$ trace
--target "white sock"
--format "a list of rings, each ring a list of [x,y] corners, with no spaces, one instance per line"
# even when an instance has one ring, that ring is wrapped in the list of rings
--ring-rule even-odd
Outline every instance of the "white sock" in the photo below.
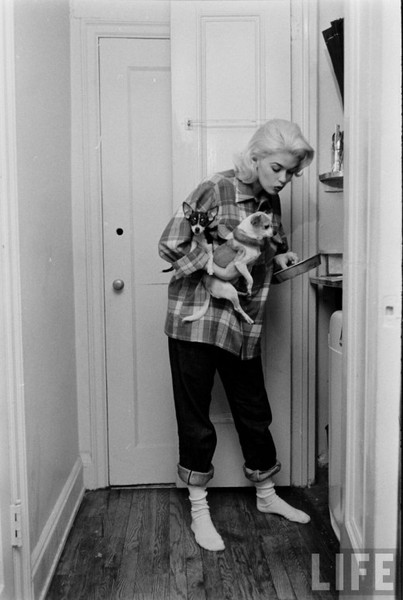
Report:
[[[195,536],[196,542],[204,549],[212,551],[220,551],[226,549],[223,540],[215,528],[211,520],[207,499],[207,492],[204,487],[192,486],[188,486],[189,493],[189,497],[191,504],[191,513],[192,519],[191,528]]]
[[[310,521],[310,517],[304,512],[293,507],[277,496],[274,487],[274,483],[271,478],[269,478],[261,482],[255,483],[257,495],[257,507],[260,512],[277,514],[291,521],[305,524]]]

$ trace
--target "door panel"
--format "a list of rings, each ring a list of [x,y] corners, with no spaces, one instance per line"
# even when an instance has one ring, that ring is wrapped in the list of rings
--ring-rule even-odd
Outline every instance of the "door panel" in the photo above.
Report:
[[[277,0],[240,2],[221,0],[207,0],[186,2],[172,0],[171,8],[172,96],[173,100],[174,198],[181,198],[199,182],[201,178],[216,171],[231,168],[233,153],[242,150],[260,123],[273,117],[289,119],[291,112],[290,0]]]
[[[177,456],[176,430],[167,353],[167,342],[163,332],[167,298],[167,276],[161,272],[162,267],[157,248],[158,240],[172,213],[171,149],[171,117],[170,56],[169,41],[164,39],[106,39],[100,40],[100,78],[102,157],[102,178],[106,327],[109,454],[110,484],[115,485],[169,483],[175,480]],[[116,291],[112,285],[117,278],[124,282],[123,290]]]

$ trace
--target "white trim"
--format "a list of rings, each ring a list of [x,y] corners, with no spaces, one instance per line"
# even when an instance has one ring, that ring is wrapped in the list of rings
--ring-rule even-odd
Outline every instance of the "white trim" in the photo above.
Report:
[[[45,525],[31,556],[33,588],[35,598],[41,599],[45,597],[71,527],[80,505],[84,494],[83,479],[82,475],[83,469],[81,459],[78,458]]]
[[[292,318],[292,349],[291,353],[292,375],[291,485],[304,486],[311,483],[315,479],[316,404],[316,293],[307,276],[292,280],[291,308]],[[318,49],[318,8],[316,0],[308,3],[303,0],[291,0],[292,86],[292,120],[300,125],[302,131],[313,147],[317,149]],[[292,249],[303,259],[317,253],[317,168],[315,160],[305,171],[301,179],[293,183],[292,222]]]
[[[170,0],[144,0],[141,2],[132,2],[109,0],[71,0],[72,12],[72,16],[76,18],[99,23],[113,24],[130,28],[135,21],[140,24],[159,23],[164,25],[169,21],[170,5]],[[134,8],[133,4],[138,4]]]
[[[100,159],[101,143],[99,132],[99,75],[98,42],[101,37],[130,37],[169,38],[169,22],[163,23],[155,21],[141,22],[116,22],[74,17],[72,21],[71,47],[72,51],[72,114],[73,142],[72,146],[73,166],[72,172],[74,261],[77,351],[77,374],[80,451],[84,466],[84,479],[86,488],[92,489],[109,485],[108,462],[107,409],[106,386],[103,259],[102,212],[100,183],[101,179]]]
[[[8,415],[10,499],[11,503],[21,502],[22,548],[13,548],[14,578],[15,597],[27,600],[32,598],[28,509],[28,491],[25,430],[23,352],[21,306],[18,203],[15,100],[14,19],[14,2],[2,2],[0,6],[0,38],[2,42],[0,49],[1,89],[2,96],[0,100],[0,159],[1,163],[0,220],[0,241],[2,276],[0,307],[4,335],[0,339],[0,350],[3,363],[6,397],[1,399],[1,410]]]
[[[343,320],[345,327],[343,338],[343,395],[347,404],[342,424],[346,431],[345,486],[343,493],[344,514],[341,535],[341,549],[386,548],[392,550],[398,545],[399,509],[401,374],[401,87],[400,42],[400,4],[395,0],[389,3],[348,3],[345,37],[345,115],[345,229],[345,243],[343,293]]]
[[[77,373],[80,450],[83,461],[85,483],[88,488],[102,487],[108,484],[107,474],[106,381],[104,359],[104,337],[102,263],[102,235],[99,226],[100,217],[94,222],[90,198],[98,199],[100,195],[98,174],[100,146],[98,132],[98,115],[91,110],[91,100],[97,106],[97,91],[94,99],[89,92],[90,81],[97,85],[97,37],[87,36],[85,26],[78,21],[72,21],[72,153],[73,163],[72,174],[75,298],[76,306]],[[88,53],[95,62],[95,66],[91,63]],[[91,148],[90,139],[95,141]]]

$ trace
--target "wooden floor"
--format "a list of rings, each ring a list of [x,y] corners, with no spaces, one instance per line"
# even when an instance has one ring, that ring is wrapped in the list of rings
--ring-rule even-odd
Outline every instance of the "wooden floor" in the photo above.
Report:
[[[86,493],[48,592],[47,600],[106,600],[125,599],[162,600],[166,599],[213,600],[301,600],[338,598],[334,586],[335,555],[338,551],[338,543],[329,524],[326,489],[320,484],[309,489],[277,488],[279,495],[310,514],[312,519],[308,525],[291,523],[279,517],[260,513],[256,510],[254,488],[209,490],[209,502],[214,523],[224,539],[227,550],[217,553],[201,550],[195,542],[190,527],[190,513],[187,490],[173,488],[151,489],[106,489]],[[312,591],[312,554],[319,555],[320,575],[315,571],[313,580],[330,586],[330,591]]]

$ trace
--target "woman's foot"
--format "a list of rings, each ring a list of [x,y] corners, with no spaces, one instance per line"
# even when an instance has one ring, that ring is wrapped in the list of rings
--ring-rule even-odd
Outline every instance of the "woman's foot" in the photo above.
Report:
[[[205,488],[194,486],[188,486],[189,492],[189,497],[191,504],[191,513],[192,519],[191,528],[195,536],[196,542],[203,548],[210,551],[221,551],[226,549],[222,538],[215,528],[212,522],[207,501],[207,492]]]
[[[261,482],[255,483],[257,495],[257,507],[259,511],[272,514],[277,514],[291,521],[305,524],[310,521],[310,517],[304,512],[293,507],[283,500],[278,497],[274,489],[274,483],[270,478]]]

